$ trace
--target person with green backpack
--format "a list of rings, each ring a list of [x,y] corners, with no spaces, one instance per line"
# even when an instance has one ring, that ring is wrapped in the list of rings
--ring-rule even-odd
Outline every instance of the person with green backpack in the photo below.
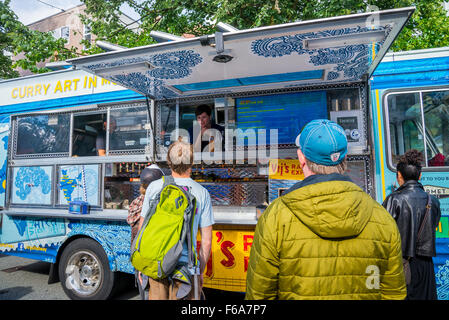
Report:
[[[155,181],[162,178],[163,172],[155,163],[144,169],[141,173],[140,178],[140,186],[139,190],[140,194],[138,197],[133,200],[129,206],[128,213],[127,222],[131,227],[131,243],[133,243],[136,236],[139,230],[139,223],[141,219],[141,212],[146,190],[151,182]],[[135,273],[136,286],[138,287],[140,296],[142,300],[146,300],[148,297],[148,276],[143,275],[141,272],[136,270]]]
[[[170,145],[167,155],[167,162],[172,172],[172,176],[165,176],[151,183],[146,190],[139,226],[139,231],[132,245],[131,261],[134,267],[149,277],[150,288],[149,295],[149,300],[160,300],[199,299],[201,291],[204,271],[211,252],[212,228],[214,221],[210,196],[206,189],[190,178],[193,164],[193,150],[191,144],[181,141],[176,141]],[[197,233],[199,229],[201,237],[199,253],[197,255]]]

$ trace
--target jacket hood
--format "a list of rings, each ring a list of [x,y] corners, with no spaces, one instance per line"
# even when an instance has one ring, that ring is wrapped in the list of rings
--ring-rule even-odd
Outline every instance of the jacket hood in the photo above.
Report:
[[[374,202],[369,195],[356,185],[345,178],[340,180],[333,177],[330,180],[316,183],[308,184],[295,189],[280,198],[283,202],[298,219],[312,231],[320,237],[336,239],[341,238],[350,238],[359,235],[364,229],[370,219],[373,210]]]

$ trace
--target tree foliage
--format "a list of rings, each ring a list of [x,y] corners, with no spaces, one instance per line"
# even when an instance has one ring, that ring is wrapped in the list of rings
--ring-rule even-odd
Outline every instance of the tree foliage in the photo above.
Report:
[[[82,0],[86,5],[86,13],[81,15],[82,22],[90,26],[92,34],[98,39],[131,48],[155,43],[149,35],[151,30],[163,31],[177,35],[191,34],[197,36],[214,33],[216,22],[225,22],[239,29],[246,29],[270,25],[364,12],[368,11],[370,5],[382,10],[412,6],[416,6],[416,11],[392,46],[392,50],[398,51],[449,46],[449,18],[443,6],[443,0],[203,0]],[[18,75],[12,68],[19,67],[36,72],[45,72],[46,68],[37,68],[36,63],[49,58],[63,60],[75,55],[75,50],[64,48],[65,40],[61,39],[56,40],[50,34],[31,30],[18,21],[16,16],[9,8],[9,0],[0,3],[0,49],[15,54],[24,53],[24,57],[15,62],[5,55],[0,55],[0,78],[13,77]],[[132,30],[121,20],[120,7],[126,4],[138,13],[140,26],[139,30]],[[93,45],[83,54],[101,53],[101,49]]]
[[[214,33],[216,21],[226,22],[239,29],[247,29],[263,26],[364,12],[368,11],[369,6],[374,6],[382,10],[412,6],[416,6],[416,11],[393,45],[392,50],[396,51],[431,48],[449,45],[449,18],[441,0],[301,0],[208,0],[204,1],[192,0],[84,0],[90,18],[85,17],[85,21],[91,23],[93,33],[102,39],[128,47],[146,45],[154,42],[149,35],[150,30],[163,31],[178,35],[192,34],[197,36]],[[141,31],[137,33],[126,30],[123,25],[119,23],[118,14],[120,6],[126,3],[140,15]]]
[[[19,21],[17,16],[9,7],[10,0],[6,0],[0,3],[0,78],[13,78],[19,75],[15,68],[19,67],[25,70],[29,70],[35,73],[40,73],[49,71],[50,69],[37,67],[37,64],[50,58],[50,61],[63,60],[75,56],[75,48],[69,49],[65,48],[66,39],[55,39],[50,32],[41,32],[30,29]],[[10,54],[16,56],[15,62],[11,59]]]

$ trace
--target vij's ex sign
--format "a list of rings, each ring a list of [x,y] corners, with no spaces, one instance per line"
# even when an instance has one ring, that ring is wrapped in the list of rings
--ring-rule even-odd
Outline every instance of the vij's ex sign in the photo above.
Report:
[[[208,287],[227,290],[234,290],[242,287],[241,291],[245,291],[246,275],[249,259],[250,252],[254,237],[254,231],[214,230],[213,234],[211,255],[206,267],[204,277],[204,281]],[[197,244],[198,251],[200,246],[200,240]],[[233,279],[233,281],[227,281],[222,279]]]

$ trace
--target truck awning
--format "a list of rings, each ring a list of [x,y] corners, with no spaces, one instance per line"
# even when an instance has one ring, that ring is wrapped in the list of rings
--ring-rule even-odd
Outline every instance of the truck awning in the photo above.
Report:
[[[371,75],[413,12],[413,7],[396,9],[284,24],[230,32],[173,41],[67,60],[72,64],[81,69],[135,91],[156,100],[162,100],[203,95],[231,93],[236,92],[343,83],[366,81]]]

